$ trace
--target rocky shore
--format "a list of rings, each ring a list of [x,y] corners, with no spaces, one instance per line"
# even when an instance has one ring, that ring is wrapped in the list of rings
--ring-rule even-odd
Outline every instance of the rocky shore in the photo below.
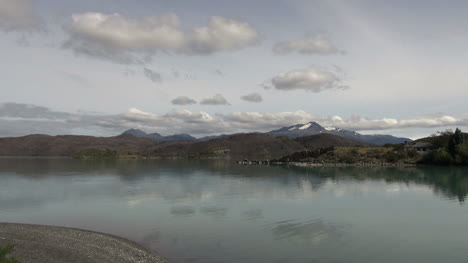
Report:
[[[15,245],[15,250],[11,255],[23,263],[124,263],[132,262],[139,263],[167,263],[167,261],[134,242],[118,237],[106,234],[90,231],[69,228],[50,226],[18,224],[8,223],[0,223],[0,246],[11,244]]]

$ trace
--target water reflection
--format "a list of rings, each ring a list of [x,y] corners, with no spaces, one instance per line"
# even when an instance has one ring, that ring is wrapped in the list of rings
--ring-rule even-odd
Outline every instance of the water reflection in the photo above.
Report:
[[[175,216],[192,216],[196,211],[193,207],[189,206],[175,206],[177,207],[172,207],[170,213],[171,214]]]
[[[340,237],[343,233],[345,227],[325,222],[322,220],[310,220],[303,222],[297,220],[291,219],[292,220],[281,221],[274,223],[274,227],[272,228],[272,232],[276,239],[289,239],[298,238],[310,241],[316,244],[323,242],[329,239],[336,239]]]
[[[254,220],[263,218],[263,209],[249,209],[251,210],[244,211],[242,214],[245,219],[250,220]]]
[[[292,196],[316,191],[324,186],[328,180],[339,183],[344,180],[367,181],[383,180],[388,183],[398,183],[422,185],[430,186],[435,194],[450,199],[455,199],[462,203],[466,200],[468,193],[468,167],[384,168],[323,168],[311,169],[282,166],[271,167],[259,166],[242,166],[228,162],[216,161],[154,161],[132,160],[113,160],[85,161],[66,159],[36,159],[0,158],[0,176],[13,175],[20,175],[32,179],[48,179],[52,177],[89,176],[119,176],[122,184],[131,186],[144,181],[156,181],[162,176],[170,175],[171,178],[163,178],[170,182],[156,191],[158,196],[171,200],[204,199],[213,194],[210,185],[221,185],[224,195],[242,196],[246,198],[258,196],[266,197],[279,194]],[[144,186],[127,193],[115,192],[115,185],[107,185],[111,182],[102,182],[106,184],[79,190],[82,197],[97,195],[107,195],[112,194],[127,195],[131,198],[138,199],[151,198],[151,196],[142,196],[148,193]],[[253,188],[243,184],[223,185],[223,177],[235,178],[248,178],[253,181],[260,181],[267,177],[266,183],[263,189],[258,185]],[[26,205],[24,193],[20,194],[14,203]],[[5,207],[11,204],[7,197],[0,199],[0,206]],[[200,177],[195,180],[184,180],[197,175],[212,175],[213,177]],[[36,192],[44,193],[45,189],[40,189]],[[4,178],[2,185],[6,185]]]
[[[208,207],[204,207],[200,208],[200,213],[203,214],[212,216],[217,217],[222,217],[226,216],[228,209],[227,207],[209,206]]]

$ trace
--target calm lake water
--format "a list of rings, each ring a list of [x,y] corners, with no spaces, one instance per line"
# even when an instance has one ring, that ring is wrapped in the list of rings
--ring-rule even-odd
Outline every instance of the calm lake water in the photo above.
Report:
[[[63,159],[0,159],[0,222],[15,222],[66,226],[94,230],[123,236],[140,243],[176,263],[189,262],[217,263],[224,262],[289,262],[293,263],[338,262],[468,262],[468,206],[465,202],[468,192],[468,168],[390,168],[384,169],[358,168],[320,168],[310,169],[281,166],[246,166],[214,161],[84,161]]]

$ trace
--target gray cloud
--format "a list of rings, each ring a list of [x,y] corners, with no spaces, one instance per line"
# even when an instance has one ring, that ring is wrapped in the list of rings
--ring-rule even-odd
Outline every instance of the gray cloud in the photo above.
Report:
[[[63,44],[64,48],[71,49],[77,54],[82,54],[114,61],[119,63],[132,64],[139,64],[147,62],[154,53],[161,52],[168,52],[180,54],[206,55],[221,51],[235,50],[256,44],[259,38],[257,31],[247,24],[221,17],[212,17],[207,26],[190,29],[187,33],[182,29],[179,17],[175,13],[159,17],[154,16],[141,18],[131,18],[118,14],[109,15],[100,13],[73,14],[71,24],[65,27],[69,35],[69,39]]]
[[[274,45],[273,50],[274,54],[282,55],[296,52],[300,54],[304,54],[308,55],[315,54],[319,54],[323,55],[332,54],[343,53],[335,47],[327,37],[319,35],[321,36],[309,37],[304,39],[285,42],[281,42]]]
[[[31,46],[31,44],[28,38],[25,38],[27,37],[23,35],[19,37],[16,41],[17,45],[23,47],[27,47]]]
[[[153,82],[157,83],[161,83],[162,82],[162,78],[161,74],[152,70],[148,68],[144,68],[143,71],[144,71],[144,75]]]
[[[79,74],[67,72],[61,72],[64,77],[82,86],[89,86],[89,83],[87,79],[81,75]]]
[[[242,100],[255,103],[259,103],[263,101],[263,99],[261,95],[257,93],[252,93],[250,94],[249,94],[242,96],[241,97]]]
[[[216,94],[211,98],[206,98],[201,101],[200,104],[205,105],[230,105],[226,99],[221,95],[220,94]]]
[[[326,71],[315,68],[307,68],[305,69],[299,69],[281,73],[276,76],[272,78],[271,83],[273,87],[279,90],[295,90],[300,89],[316,93],[318,93],[328,89],[344,89],[348,86],[343,85],[342,80],[336,73],[330,71]]]
[[[194,104],[198,103],[194,100],[188,97],[184,96],[180,96],[175,98],[171,101],[172,104],[177,105],[188,105]]]
[[[33,4],[32,0],[0,0],[0,30],[7,31],[29,31],[41,29],[45,26],[44,25],[42,20],[36,13]]]
[[[68,113],[53,111],[46,107],[39,106],[28,104],[8,102],[6,103],[0,104],[0,117],[12,118],[35,119],[49,119],[53,120],[66,119],[71,115]]]
[[[70,113],[54,111],[44,107],[26,104],[14,103],[0,104],[0,136],[15,136],[33,133],[58,134],[82,134],[113,135],[118,134],[127,129],[134,128],[157,131],[163,134],[186,133],[194,135],[208,135],[226,133],[261,131],[267,131],[290,125],[315,121],[324,126],[330,126],[353,130],[388,130],[412,128],[458,127],[468,127],[468,115],[457,117],[442,115],[400,120],[391,118],[375,119],[370,119],[359,116],[352,116],[346,120],[338,116],[322,117],[303,111],[270,113],[266,112],[234,112],[226,114],[219,114],[211,115],[203,111],[197,112],[182,109],[174,110],[162,115],[150,113],[133,108],[123,113],[114,115],[104,115],[84,113]]]
[[[208,26],[196,28],[193,31],[186,47],[187,52],[197,54],[209,54],[220,51],[236,50],[239,49],[256,44],[259,40],[259,35],[257,31],[248,24],[225,18],[216,16],[215,16],[210,19]]]

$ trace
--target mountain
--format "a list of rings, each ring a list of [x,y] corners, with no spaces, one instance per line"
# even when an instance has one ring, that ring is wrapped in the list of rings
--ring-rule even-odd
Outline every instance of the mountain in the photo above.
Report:
[[[310,122],[305,124],[299,124],[271,131],[268,133],[277,136],[285,136],[291,138],[296,138],[313,135],[321,134],[323,133],[330,134],[349,139],[363,143],[368,144],[380,145],[389,144],[398,144],[406,142],[413,141],[408,138],[404,138],[396,137],[389,135],[365,135],[357,133],[358,132],[332,127],[324,127],[319,124],[315,122]]]
[[[148,134],[145,132],[139,129],[130,129],[125,131],[120,135],[132,135],[139,138],[147,138],[156,141],[160,141],[164,142],[171,141],[196,141],[197,139],[187,134],[178,134],[166,136],[163,136],[158,133],[154,133]]]
[[[240,133],[237,133],[233,134],[223,134],[219,135],[207,136],[199,138],[198,137],[198,141],[207,141],[215,139],[219,139],[226,138],[232,136],[242,134]]]
[[[194,141],[198,140],[194,137],[188,134],[174,134],[176,135],[164,136],[159,139],[159,141],[165,141],[163,142],[172,141]]]

